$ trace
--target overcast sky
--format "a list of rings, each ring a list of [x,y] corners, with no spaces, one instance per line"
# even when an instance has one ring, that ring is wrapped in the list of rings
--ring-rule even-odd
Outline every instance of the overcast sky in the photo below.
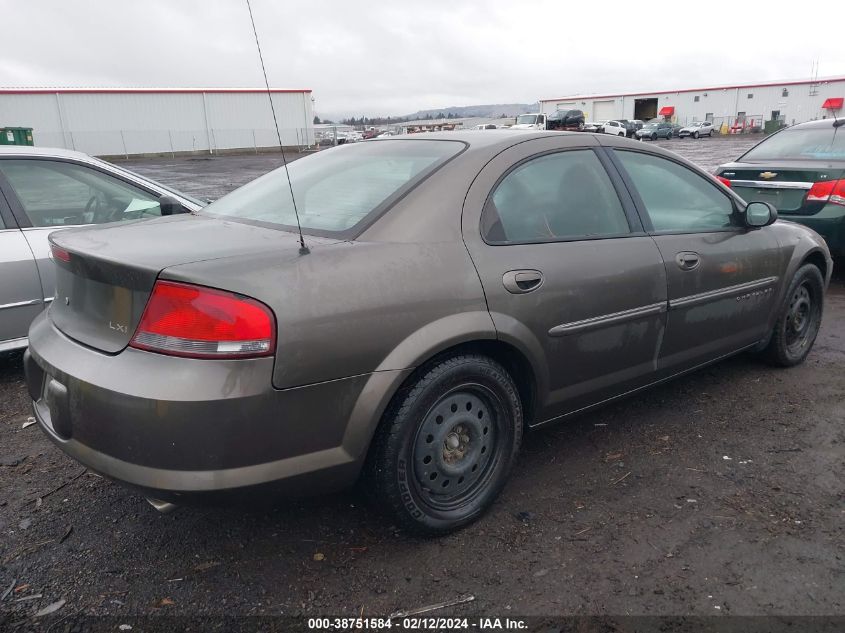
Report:
[[[441,0],[418,2],[399,0],[251,0],[272,87],[312,89],[319,116],[402,115],[421,109],[488,103],[532,102],[540,98],[592,92],[646,90],[810,77],[813,60],[820,59],[819,75],[845,75],[845,48],[841,44],[842,2],[786,3],[713,3],[676,1],[665,5],[612,2]],[[260,87],[263,83],[245,0],[0,0],[4,25],[0,42],[0,86],[131,87]]]

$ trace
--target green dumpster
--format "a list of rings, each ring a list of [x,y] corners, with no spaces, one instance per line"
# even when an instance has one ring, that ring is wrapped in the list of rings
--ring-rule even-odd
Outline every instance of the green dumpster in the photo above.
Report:
[[[3,128],[0,128],[0,145],[21,145],[34,146],[32,128],[18,127],[7,127]]]
[[[767,135],[777,131],[785,125],[779,120],[769,120],[764,122],[764,131]]]

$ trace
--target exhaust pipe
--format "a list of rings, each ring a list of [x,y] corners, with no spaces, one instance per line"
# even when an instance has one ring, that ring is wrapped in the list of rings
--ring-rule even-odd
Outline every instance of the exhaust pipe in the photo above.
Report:
[[[154,508],[159,512],[163,514],[168,514],[172,512],[178,508],[178,506],[172,503],[159,500],[151,498],[146,498],[146,501]]]

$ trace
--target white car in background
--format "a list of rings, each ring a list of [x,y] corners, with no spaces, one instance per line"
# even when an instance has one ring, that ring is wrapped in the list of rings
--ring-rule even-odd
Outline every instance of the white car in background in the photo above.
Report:
[[[205,206],[204,202],[106,162],[75,151],[35,147],[3,146],[0,150],[0,353],[25,348],[28,343],[27,335],[30,323],[54,298],[55,274],[48,237],[53,231],[98,224],[136,220],[196,211]],[[152,251],[156,244],[148,244]]]
[[[625,137],[627,134],[627,130],[626,126],[622,123],[615,120],[612,120],[605,122],[601,129],[602,133],[613,135]]]
[[[713,123],[708,121],[702,121],[698,122],[695,122],[680,129],[678,135],[681,138],[688,136],[696,139],[702,136],[706,136],[711,137],[713,133],[714,127]]]

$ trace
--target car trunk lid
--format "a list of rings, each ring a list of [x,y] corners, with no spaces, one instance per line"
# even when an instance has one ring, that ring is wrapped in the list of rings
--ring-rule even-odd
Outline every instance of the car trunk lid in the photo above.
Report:
[[[170,266],[268,251],[277,252],[280,259],[299,257],[297,235],[282,231],[201,216],[181,215],[161,219],[56,232],[50,236],[53,258],[57,265],[55,298],[48,314],[56,327],[69,337],[92,348],[111,354],[119,352],[127,346],[138,324],[159,273]],[[329,239],[309,237],[309,245],[335,242]]]
[[[807,202],[807,194],[815,183],[837,180],[843,177],[843,168],[825,162],[791,161],[785,162],[758,164],[738,163],[726,165],[718,175],[731,181],[731,188],[747,202],[762,201],[772,203],[781,213],[800,215],[812,215],[821,210],[825,202]]]

